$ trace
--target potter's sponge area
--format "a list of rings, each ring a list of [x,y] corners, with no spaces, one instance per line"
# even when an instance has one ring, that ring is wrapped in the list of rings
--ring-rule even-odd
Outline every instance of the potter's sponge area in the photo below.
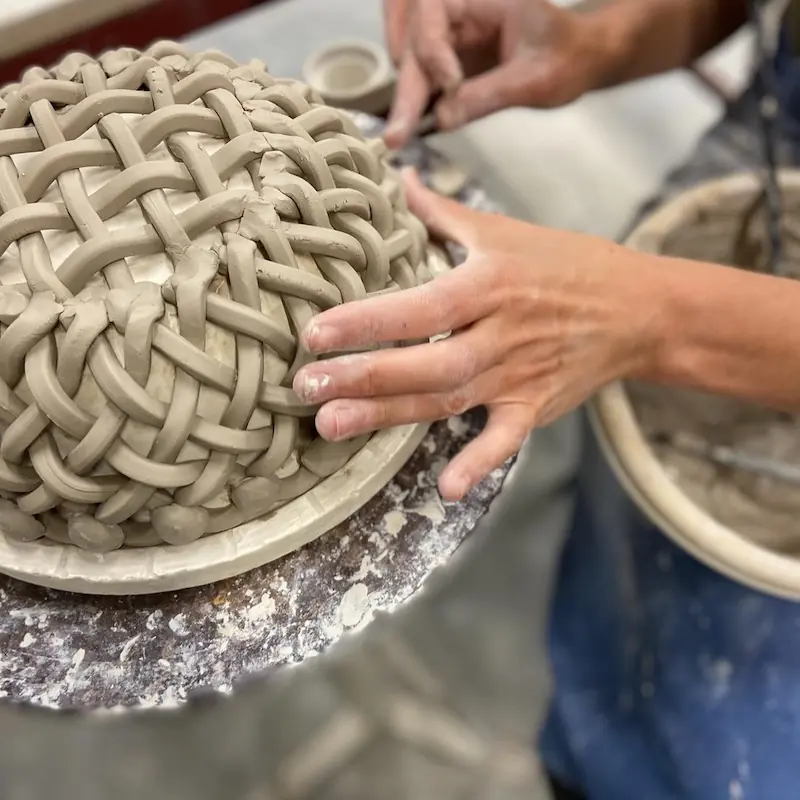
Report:
[[[122,49],[94,59],[73,54],[51,69],[30,69],[19,83],[0,90],[0,425],[0,533],[18,545],[49,543],[96,553],[191,543],[263,516],[301,496],[344,467],[367,443],[367,438],[329,445],[315,434],[313,414],[291,391],[292,376],[310,357],[300,345],[300,333],[319,311],[377,293],[413,287],[428,279],[425,227],[409,213],[398,176],[387,164],[382,142],[366,140],[347,113],[326,106],[308,86],[274,78],[259,61],[243,66],[218,53],[195,54],[164,41],[143,52]]]

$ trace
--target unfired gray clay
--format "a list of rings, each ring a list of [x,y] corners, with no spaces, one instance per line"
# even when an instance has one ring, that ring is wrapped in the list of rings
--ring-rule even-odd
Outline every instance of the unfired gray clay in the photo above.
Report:
[[[123,546],[185,544],[265,514],[304,493],[345,464],[367,439],[328,445],[315,434],[313,414],[290,390],[293,375],[310,357],[299,345],[299,333],[318,311],[377,292],[412,287],[427,278],[425,229],[407,210],[401,185],[386,163],[382,143],[365,140],[347,114],[327,107],[305,85],[274,80],[257,61],[244,67],[217,53],[194,56],[172,43],[159,43],[144,53],[124,49],[99,58],[71,55],[49,72],[37,68],[0,93],[0,423],[0,531],[23,543],[44,537],[101,553]]]

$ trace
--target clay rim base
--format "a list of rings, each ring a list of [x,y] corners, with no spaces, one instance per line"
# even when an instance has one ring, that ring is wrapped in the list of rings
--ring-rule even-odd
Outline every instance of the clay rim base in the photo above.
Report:
[[[606,457],[626,491],[650,519],[679,545],[702,562],[728,577],[754,589],[788,599],[800,600],[800,560],[765,549],[718,522],[704,509],[689,498],[670,477],[643,434],[623,383],[615,383],[600,391],[589,403],[588,408],[592,426]],[[749,173],[704,183],[667,202],[635,229],[626,242],[627,246],[639,251],[658,253],[666,236],[688,220],[696,219],[703,210],[716,207],[720,196],[744,193],[758,193],[760,185],[756,177]],[[782,170],[780,185],[796,192],[800,191],[800,170]]]
[[[200,586],[236,576],[277,559],[323,535],[357,511],[390,482],[423,440],[429,424],[403,426],[379,432],[342,468],[301,497],[291,501],[266,517],[243,524],[225,533],[211,535],[189,545],[123,549],[102,555],[51,542],[17,543],[0,534],[0,572],[26,582],[50,588],[87,594],[122,595],[158,593]]]

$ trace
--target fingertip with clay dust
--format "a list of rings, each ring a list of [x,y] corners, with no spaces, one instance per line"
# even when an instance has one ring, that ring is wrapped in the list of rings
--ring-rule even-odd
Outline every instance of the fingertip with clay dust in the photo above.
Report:
[[[308,324],[301,336],[302,342],[306,349],[313,354],[320,354],[326,352],[327,346],[328,330],[327,326],[322,325],[315,319]]]
[[[411,125],[406,121],[402,119],[396,119],[389,122],[383,132],[383,138],[386,145],[392,150],[399,150],[408,143],[411,135]]]
[[[332,381],[331,376],[325,372],[306,367],[298,372],[293,381],[292,388],[296,395],[307,405],[314,405],[324,399],[324,395],[331,385]]]

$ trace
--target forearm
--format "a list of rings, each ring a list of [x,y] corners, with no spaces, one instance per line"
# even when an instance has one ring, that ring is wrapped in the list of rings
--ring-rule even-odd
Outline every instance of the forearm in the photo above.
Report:
[[[595,28],[598,40],[604,43],[605,55],[597,75],[597,88],[603,88],[687,66],[737,30],[747,19],[747,0],[614,0],[589,13],[590,25]]]
[[[646,256],[654,268],[650,273],[652,347],[640,377],[657,382],[699,389],[733,396],[762,405],[788,411],[800,411],[800,282],[751,273],[738,269],[675,259]]]

